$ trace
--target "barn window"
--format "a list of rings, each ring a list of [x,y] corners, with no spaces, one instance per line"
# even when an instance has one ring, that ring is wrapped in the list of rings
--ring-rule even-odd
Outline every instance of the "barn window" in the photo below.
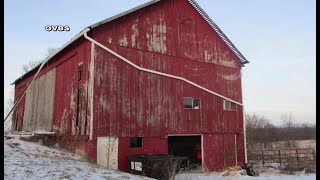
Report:
[[[186,109],[200,109],[200,99],[198,98],[185,97],[183,102],[185,110]]]
[[[79,82],[82,78],[82,64],[79,64],[78,67],[78,80]]]
[[[142,147],[143,145],[143,138],[141,137],[132,137],[134,138],[130,138],[130,146],[131,148],[138,147]]]
[[[236,111],[236,104],[230,101],[226,100],[224,100],[224,102],[223,109],[229,111]]]
[[[80,119],[81,104],[81,88],[79,87],[77,91],[77,105],[76,109],[77,107],[76,112],[76,127],[78,127]]]

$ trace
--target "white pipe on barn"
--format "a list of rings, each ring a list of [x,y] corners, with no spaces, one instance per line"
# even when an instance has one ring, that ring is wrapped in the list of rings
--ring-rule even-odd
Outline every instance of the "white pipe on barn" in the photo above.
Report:
[[[94,68],[95,46],[93,42],[91,42],[91,61],[89,67],[90,70],[89,75],[89,83],[88,83],[90,86],[89,91],[89,95],[88,99],[90,99],[90,103],[89,107],[90,113],[89,137],[89,140],[93,140],[93,107],[93,103],[94,85]]]
[[[125,62],[139,70],[146,72],[163,76],[171,78],[180,80],[192,85],[212,94],[229,101],[239,105],[243,107],[242,103],[236,101],[219,94],[208,89],[193,82],[189,80],[182,77],[177,76],[161,72],[144,68],[141,67],[133,63],[127,59],[113,51],[100,43],[91,38],[86,34],[90,30],[86,31],[85,30],[84,36],[85,38],[94,43],[98,46],[112,54]],[[88,27],[87,29],[89,29]]]

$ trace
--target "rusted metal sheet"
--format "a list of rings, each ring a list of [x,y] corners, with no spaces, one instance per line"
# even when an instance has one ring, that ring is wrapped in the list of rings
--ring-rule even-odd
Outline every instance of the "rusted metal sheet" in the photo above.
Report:
[[[81,38],[66,49],[43,69],[39,75],[43,75],[51,69],[56,67],[56,76],[53,127],[54,131],[62,137],[67,137],[68,147],[72,151],[82,152],[92,159],[96,160],[97,154],[97,137],[115,136],[119,138],[119,170],[127,170],[127,155],[139,153],[153,153],[168,154],[167,134],[203,134],[203,163],[204,167],[211,170],[234,164],[244,162],[243,133],[243,116],[242,107],[237,105],[235,111],[229,111],[223,110],[223,99],[181,81],[140,71],[127,64],[100,48]],[[150,69],[186,78],[204,87],[236,101],[242,102],[241,79],[241,61],[202,17],[186,0],[168,0],[161,1],[92,29],[89,33],[91,37],[139,66]],[[201,99],[201,109],[185,109],[183,105],[183,97],[192,97]],[[142,148],[130,148],[129,137],[144,137],[144,144]],[[31,80],[31,74],[16,84],[17,95],[22,92],[23,86]],[[237,151],[231,155],[227,162],[221,159],[225,153],[227,144]],[[83,63],[83,79],[78,82],[78,63]],[[77,111],[77,91],[81,86],[81,109]],[[24,106],[18,106],[21,112]]]

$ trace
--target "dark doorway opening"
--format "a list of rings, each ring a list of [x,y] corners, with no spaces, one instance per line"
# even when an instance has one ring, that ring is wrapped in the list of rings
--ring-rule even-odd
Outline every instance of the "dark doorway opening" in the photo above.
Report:
[[[202,163],[202,157],[201,140],[201,136],[199,135],[196,135],[192,136],[168,136],[168,154],[171,155],[184,157],[188,157],[188,160],[187,165],[191,168],[195,167],[193,168],[201,167]]]

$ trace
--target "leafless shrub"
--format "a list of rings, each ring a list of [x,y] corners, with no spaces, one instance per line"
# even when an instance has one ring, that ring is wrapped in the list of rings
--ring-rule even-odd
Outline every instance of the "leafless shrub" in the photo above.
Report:
[[[255,149],[258,145],[260,149],[264,149],[269,147],[273,145],[270,143],[277,140],[277,138],[275,128],[276,128],[269,120],[262,116],[255,115],[251,116],[249,115],[245,115],[246,121],[246,133],[247,147],[250,149]]]
[[[174,180],[174,177],[181,171],[180,167],[180,163],[176,160],[170,160],[165,163],[164,164],[164,165],[160,167],[161,174],[163,174],[163,177],[160,177],[160,179],[165,180]]]
[[[111,158],[113,154],[114,147],[115,147],[117,142],[117,138],[110,136],[108,138],[108,142],[107,140],[108,144],[104,147],[106,148],[106,152],[105,156],[106,154],[107,164],[107,168],[110,169],[110,166]]]
[[[291,113],[289,114],[285,114],[281,116],[282,126],[283,127],[285,132],[286,132],[285,140],[286,142],[286,146],[289,147],[296,147],[296,143],[295,145],[292,139],[295,139],[295,133],[294,135],[293,130],[295,126],[295,124],[294,124],[292,115]]]

